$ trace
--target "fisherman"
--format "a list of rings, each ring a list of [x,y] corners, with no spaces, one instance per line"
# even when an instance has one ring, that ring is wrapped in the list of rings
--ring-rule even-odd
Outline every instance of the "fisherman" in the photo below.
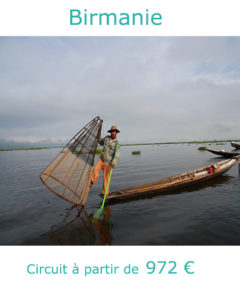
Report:
[[[103,146],[103,150],[100,157],[97,162],[92,174],[91,179],[91,181],[89,187],[91,188],[93,185],[93,183],[96,183],[99,177],[99,174],[102,169],[103,171],[104,176],[103,181],[102,192],[99,196],[104,197],[105,192],[107,188],[107,185],[111,169],[116,165],[117,165],[120,159],[120,153],[118,149],[116,153],[117,146],[119,143],[118,139],[116,137],[119,132],[120,134],[120,132],[117,128],[117,126],[113,125],[110,130],[107,131],[112,135],[108,135],[103,138],[100,137],[99,142],[99,144]],[[107,195],[108,195],[109,190],[108,188]]]

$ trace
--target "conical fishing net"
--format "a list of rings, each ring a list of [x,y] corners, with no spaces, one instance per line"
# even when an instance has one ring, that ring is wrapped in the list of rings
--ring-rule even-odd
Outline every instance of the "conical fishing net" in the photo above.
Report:
[[[60,197],[76,205],[84,205],[86,201],[89,190],[89,186],[94,160],[99,138],[101,133],[102,121],[99,117],[96,117],[79,131],[68,143],[52,161],[41,173],[40,177],[44,184],[54,193]]]

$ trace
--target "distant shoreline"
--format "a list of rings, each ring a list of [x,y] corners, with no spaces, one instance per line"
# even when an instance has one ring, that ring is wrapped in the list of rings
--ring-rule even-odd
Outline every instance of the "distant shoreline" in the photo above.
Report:
[[[158,145],[177,144],[217,144],[222,145],[225,143],[236,142],[240,142],[240,140],[236,140],[232,139],[234,140],[218,140],[200,141],[188,141],[182,142],[184,141],[178,142],[164,142],[146,143],[138,143],[124,144],[120,144],[120,146],[129,146],[154,145]],[[65,146],[55,146],[53,147],[35,147],[17,148],[9,148],[7,149],[1,148],[0,151],[11,151],[26,150],[24,151],[33,150],[40,150],[58,148],[62,148]]]
[[[31,150],[37,150],[48,149],[51,147],[40,147],[38,148],[32,147],[28,148],[19,148],[5,149],[0,149],[0,151],[13,151],[24,150],[28,150],[26,151]]]
[[[240,142],[240,140],[236,140],[232,139],[233,140],[218,140],[200,141],[188,141],[182,142],[184,141],[178,142],[163,142],[149,143],[145,143],[127,144],[122,144],[119,146],[129,146],[146,145],[157,145],[174,144],[218,144],[222,145],[224,143],[236,142]]]

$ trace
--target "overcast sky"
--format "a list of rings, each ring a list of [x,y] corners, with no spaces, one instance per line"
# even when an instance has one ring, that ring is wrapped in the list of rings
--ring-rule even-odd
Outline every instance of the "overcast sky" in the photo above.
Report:
[[[144,142],[181,141],[211,139],[229,139],[240,138],[240,38],[222,37],[62,37],[36,37],[14,38],[0,37],[0,139],[8,139],[18,141],[37,141],[48,140],[65,142],[93,118],[98,115],[104,120],[103,135],[115,123],[121,131],[119,135],[120,142]]]

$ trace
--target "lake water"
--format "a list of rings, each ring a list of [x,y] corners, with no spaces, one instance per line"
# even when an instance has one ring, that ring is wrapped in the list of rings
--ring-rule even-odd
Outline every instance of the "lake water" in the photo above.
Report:
[[[179,191],[147,198],[129,201],[106,206],[105,211],[97,221],[93,223],[93,215],[99,207],[102,200],[98,195],[101,191],[102,177],[101,175],[99,181],[91,190],[84,208],[74,206],[53,194],[42,183],[38,175],[61,149],[49,149],[45,150],[0,152],[0,245],[90,245],[101,244],[124,245],[240,245],[240,181],[238,165],[235,166],[225,174],[209,182]],[[152,181],[201,167],[225,158],[218,158],[209,152],[196,150],[201,145],[191,144],[181,144],[177,145],[125,146],[120,148],[121,156],[120,164],[113,170],[110,191]],[[231,145],[226,143],[225,145],[206,145],[212,149],[231,151]],[[142,155],[132,155],[131,151],[140,150]]]

